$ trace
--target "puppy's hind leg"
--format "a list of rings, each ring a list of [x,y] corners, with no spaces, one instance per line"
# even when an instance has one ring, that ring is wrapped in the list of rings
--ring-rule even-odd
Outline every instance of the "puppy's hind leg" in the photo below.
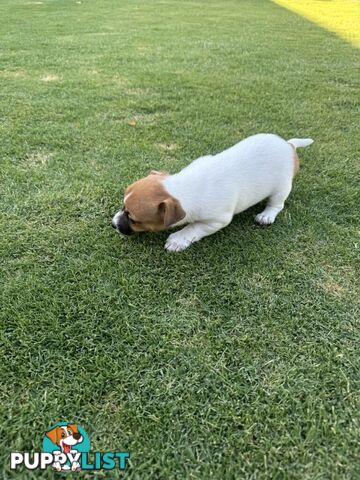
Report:
[[[262,225],[269,225],[273,224],[277,216],[281,211],[284,207],[284,203],[289,194],[291,190],[291,184],[283,190],[274,194],[269,197],[268,202],[265,209],[260,213],[256,215],[255,220],[258,223]]]

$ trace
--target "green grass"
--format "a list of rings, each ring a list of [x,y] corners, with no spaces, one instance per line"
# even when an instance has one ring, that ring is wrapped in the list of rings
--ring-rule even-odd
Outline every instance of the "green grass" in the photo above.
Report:
[[[52,478],[53,473],[10,473],[9,451],[40,450],[43,432],[59,419],[80,423],[89,433],[93,450],[129,450],[132,464],[125,473],[113,473],[110,478],[153,479],[352,479],[360,477],[359,291],[357,281],[359,194],[359,51],[339,37],[268,1],[179,1],[161,0],[45,1],[1,0],[0,103],[1,214],[0,225],[2,350],[0,438],[3,478]],[[163,248],[167,234],[147,234],[131,239],[118,236],[109,225],[126,185],[156,168],[175,172],[197,156],[220,151],[244,137],[257,132],[275,132],[284,137],[314,137],[316,144],[299,152],[302,166],[284,211],[271,228],[256,227],[252,220],[260,205],[236,217],[230,226],[179,254],[167,254]]]

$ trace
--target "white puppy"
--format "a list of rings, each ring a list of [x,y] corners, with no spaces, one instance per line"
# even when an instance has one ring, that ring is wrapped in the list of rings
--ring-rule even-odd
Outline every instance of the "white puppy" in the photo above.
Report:
[[[229,224],[234,215],[267,198],[268,202],[265,209],[255,217],[256,222],[265,225],[271,225],[282,208],[291,190],[293,177],[297,171],[299,163],[296,151],[296,147],[304,147],[314,142],[310,139],[293,139],[286,141],[273,134],[259,134],[247,138],[219,154],[200,157],[178,173],[174,175],[154,171],[148,176],[129,186],[126,190],[124,198],[124,208],[115,215],[112,221],[112,226],[122,233],[129,234],[146,231],[158,231],[187,224],[184,228],[171,234],[166,241],[165,248],[169,251],[180,251],[185,249],[191,244],[213,233]]]

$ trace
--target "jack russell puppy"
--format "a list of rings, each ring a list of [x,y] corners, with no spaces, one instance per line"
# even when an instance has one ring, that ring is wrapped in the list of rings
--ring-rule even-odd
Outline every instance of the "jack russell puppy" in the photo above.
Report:
[[[165,249],[172,252],[180,252],[193,243],[227,226],[235,215],[268,198],[266,208],[254,218],[256,222],[263,225],[271,225],[283,207],[284,203],[291,191],[293,178],[300,167],[296,147],[305,147],[313,143],[313,139],[291,139],[287,141],[274,134],[257,134],[244,139],[232,147],[215,155],[209,155],[198,158],[178,173],[172,175],[162,172],[153,171],[146,177],[135,182],[126,189],[123,202],[124,206],[112,219],[112,226],[125,235],[148,231],[159,231],[172,227],[187,225],[169,236],[165,245]]]

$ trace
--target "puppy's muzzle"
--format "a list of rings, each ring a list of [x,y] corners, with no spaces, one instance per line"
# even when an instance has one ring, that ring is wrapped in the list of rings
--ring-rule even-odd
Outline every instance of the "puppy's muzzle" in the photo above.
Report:
[[[128,216],[125,212],[121,211],[116,214],[112,220],[111,224],[113,228],[117,229],[119,232],[125,235],[131,235],[135,233],[132,229],[130,223]]]

